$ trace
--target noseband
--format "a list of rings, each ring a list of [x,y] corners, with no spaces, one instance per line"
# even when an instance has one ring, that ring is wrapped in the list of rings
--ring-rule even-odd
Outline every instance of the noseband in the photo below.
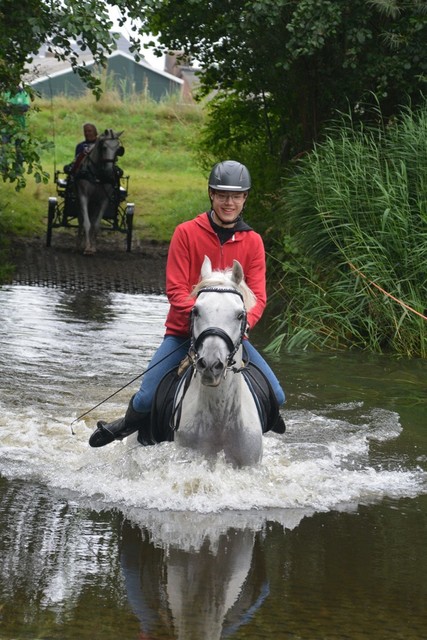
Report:
[[[190,353],[193,354],[193,364],[198,359],[198,352],[205,338],[213,336],[219,337],[224,340],[229,351],[227,362],[227,367],[230,368],[235,364],[234,357],[239,348],[246,330],[247,324],[247,316],[246,311],[243,307],[242,313],[242,317],[240,329],[240,334],[238,340],[234,343],[228,334],[222,329],[218,327],[209,327],[200,333],[198,337],[194,339],[193,329],[194,327],[194,308],[191,314],[191,340]],[[239,296],[243,303],[243,297],[240,292],[233,288],[209,287],[204,287],[197,293],[197,297],[202,293],[207,293],[211,292],[218,293],[232,293]]]

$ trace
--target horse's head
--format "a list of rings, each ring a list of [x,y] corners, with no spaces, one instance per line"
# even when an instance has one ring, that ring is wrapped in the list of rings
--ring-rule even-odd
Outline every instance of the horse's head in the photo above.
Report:
[[[104,174],[113,174],[114,165],[118,157],[124,155],[124,148],[121,143],[120,137],[123,133],[123,131],[117,133],[110,129],[106,129],[98,138],[97,145],[98,143],[99,158],[102,165],[102,170]]]
[[[217,386],[230,368],[236,363],[235,358],[241,346],[242,340],[247,327],[246,311],[255,303],[255,297],[245,283],[243,270],[239,262],[235,260],[232,268],[224,271],[212,271],[211,263],[208,257],[205,257],[201,272],[201,280],[192,293],[196,299],[192,314],[192,345],[191,349],[195,370],[200,373],[202,383],[209,386]]]

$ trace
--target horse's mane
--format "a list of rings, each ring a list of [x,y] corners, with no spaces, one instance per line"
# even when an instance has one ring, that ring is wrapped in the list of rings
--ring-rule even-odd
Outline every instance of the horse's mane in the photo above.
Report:
[[[197,285],[195,285],[192,291],[192,297],[197,297],[198,293],[204,288],[209,287],[213,287],[234,288],[242,295],[245,308],[249,311],[256,304],[256,297],[255,295],[243,279],[238,286],[231,278],[232,269],[228,268],[222,271],[213,271],[209,278],[201,279]]]

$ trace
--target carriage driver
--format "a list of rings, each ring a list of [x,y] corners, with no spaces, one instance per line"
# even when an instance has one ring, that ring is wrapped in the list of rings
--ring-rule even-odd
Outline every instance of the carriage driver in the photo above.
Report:
[[[89,440],[90,447],[99,447],[123,438],[139,430],[138,440],[144,444],[152,444],[150,437],[150,413],[156,389],[165,374],[178,366],[188,352],[190,332],[190,313],[195,301],[190,294],[199,280],[201,268],[205,255],[209,257],[214,271],[232,267],[234,258],[241,263],[247,285],[251,288],[257,299],[255,306],[248,312],[248,327],[253,327],[261,317],[266,306],[265,253],[262,238],[241,217],[251,186],[250,175],[247,168],[238,162],[229,160],[217,163],[211,171],[208,183],[208,192],[211,204],[210,210],[197,216],[193,219],[177,226],[171,239],[166,266],[166,292],[170,306],[165,324],[166,328],[164,339],[154,355],[144,376],[139,390],[131,399],[125,416],[109,423],[100,420]],[[285,396],[278,380],[269,365],[246,338],[244,344],[249,360],[261,370],[269,382],[280,407],[284,402]],[[272,430],[282,434],[286,427],[280,415],[275,425],[269,425]]]
[[[75,175],[83,159],[93,148],[96,142],[98,134],[96,126],[91,123],[84,123],[83,128],[84,140],[77,144],[75,150],[75,157],[72,163],[64,167],[64,172]]]
[[[90,123],[85,123],[83,126],[84,140],[77,144],[75,151],[75,157],[79,156],[79,154],[83,152],[87,154],[91,151],[97,139],[98,134],[97,129],[94,124]]]

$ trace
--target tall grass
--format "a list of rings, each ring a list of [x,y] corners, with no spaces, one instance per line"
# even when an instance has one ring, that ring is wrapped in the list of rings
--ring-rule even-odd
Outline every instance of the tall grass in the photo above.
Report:
[[[93,122],[100,132],[107,128],[123,131],[122,140],[125,147],[125,154],[119,163],[126,175],[130,175],[129,200],[135,202],[135,237],[162,242],[168,242],[177,223],[192,217],[207,207],[206,177],[195,160],[194,141],[203,122],[203,111],[198,105],[185,103],[175,96],[158,103],[143,95],[137,94],[127,94],[122,99],[118,93],[107,89],[98,102],[90,93],[79,99],[56,97],[51,101],[37,100],[30,114],[28,123],[31,131],[51,142],[51,146],[42,157],[43,168],[50,173],[51,178],[48,184],[35,184],[29,176],[26,189],[17,193],[12,185],[2,184],[0,195],[0,224],[12,234],[40,234],[45,231],[48,197],[55,194],[54,173],[73,159],[76,143],[82,139],[82,125],[88,121]]]
[[[310,155],[300,161],[294,174],[286,179],[283,190],[281,212],[286,229],[279,257],[280,285],[276,301],[283,308],[276,317],[277,338],[269,345],[272,350],[295,347],[340,348],[353,346],[378,352],[390,350],[404,355],[425,357],[427,353],[427,321],[420,316],[427,314],[427,108],[415,113],[408,108],[397,121],[385,125],[379,117],[377,127],[361,128],[345,117],[330,129],[326,138]],[[293,258],[289,254],[289,243],[293,249]]]

